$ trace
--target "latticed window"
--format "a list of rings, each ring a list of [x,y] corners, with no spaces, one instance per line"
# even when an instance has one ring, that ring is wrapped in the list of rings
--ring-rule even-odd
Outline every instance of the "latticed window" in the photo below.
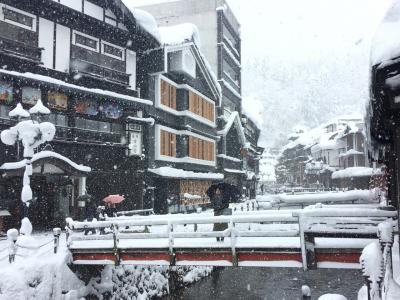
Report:
[[[170,84],[163,80],[161,80],[161,104],[176,110],[176,101],[177,91],[176,87]]]
[[[189,157],[196,159],[212,161],[214,161],[214,143],[209,141],[203,140],[202,139],[191,136],[189,136]]]
[[[160,154],[165,156],[176,157],[176,134],[163,130],[160,130]]]
[[[210,121],[214,122],[214,104],[206,100],[202,97],[191,91],[189,91],[189,111],[200,116],[209,120]]]

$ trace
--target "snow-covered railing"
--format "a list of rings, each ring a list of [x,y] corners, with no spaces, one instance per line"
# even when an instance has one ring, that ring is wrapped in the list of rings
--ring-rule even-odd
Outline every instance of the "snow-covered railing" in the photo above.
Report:
[[[18,243],[18,238],[21,236],[17,229],[13,228],[7,231],[7,238],[9,242],[9,263],[13,263],[17,254],[18,249],[24,249],[36,251],[52,243],[53,243],[53,250],[55,255],[58,251],[59,245],[59,240],[61,233],[61,228],[53,228],[53,238],[46,242],[40,245],[35,243],[30,242],[26,243]]]
[[[119,216],[124,216],[141,215],[152,215],[154,214],[154,210],[152,209],[142,209],[140,210],[122,211],[117,212],[116,215]]]
[[[387,299],[387,295],[389,288],[389,284],[397,284],[393,279],[392,256],[392,248],[394,240],[394,227],[397,225],[392,221],[388,220],[378,224],[377,233],[379,240],[378,242],[371,243],[364,248],[360,257],[360,262],[362,270],[363,276],[365,278],[367,289],[367,296],[368,300],[376,300]]]
[[[300,243],[291,243],[292,254],[301,254],[298,259],[302,264],[304,269],[316,267],[315,238],[321,237],[352,238],[377,238],[377,225],[387,219],[396,217],[396,212],[378,209],[365,208],[355,209],[351,207],[347,209],[329,208],[316,208],[307,210],[284,213],[284,211],[266,212],[256,211],[252,214],[237,214],[229,216],[175,215],[162,215],[112,218],[105,221],[85,222],[78,222],[67,218],[67,229],[68,247],[74,253],[87,253],[91,251],[103,253],[114,253],[107,258],[116,264],[121,263],[120,255],[132,251],[136,254],[140,251],[162,251],[159,249],[168,249],[168,264],[174,264],[175,250],[182,248],[191,248],[212,253],[221,248],[226,248],[228,244],[211,243],[207,238],[227,238],[230,248],[229,255],[232,260],[232,265],[238,265],[237,254],[245,245],[246,249],[258,249],[258,251],[271,251],[280,245],[266,242],[266,238],[295,237],[300,238]],[[223,223],[229,224],[225,231],[212,231],[211,227],[201,225]],[[95,229],[100,234],[88,235],[82,235],[83,230]],[[350,258],[358,262],[359,252],[355,251]],[[139,231],[130,230],[139,227],[151,228],[151,230]],[[90,263],[88,259],[76,258],[82,263]],[[261,224],[259,228],[254,227],[250,224]],[[272,224],[282,224],[277,226]]]

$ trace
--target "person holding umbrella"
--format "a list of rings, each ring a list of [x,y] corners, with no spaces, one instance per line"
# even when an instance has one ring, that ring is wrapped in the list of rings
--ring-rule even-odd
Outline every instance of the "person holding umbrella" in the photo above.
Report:
[[[207,194],[211,200],[212,206],[214,210],[214,216],[228,215],[233,214],[229,208],[229,201],[231,196],[229,192],[225,187],[226,183],[213,184],[207,191]],[[213,231],[223,231],[228,228],[228,223],[214,223]],[[216,237],[217,241],[224,241],[224,237]]]
[[[115,217],[116,215],[117,210],[116,208],[116,204],[120,203],[125,199],[124,196],[122,196],[118,194],[119,195],[110,195],[104,198],[103,201],[104,202],[106,203],[105,214],[109,217]]]

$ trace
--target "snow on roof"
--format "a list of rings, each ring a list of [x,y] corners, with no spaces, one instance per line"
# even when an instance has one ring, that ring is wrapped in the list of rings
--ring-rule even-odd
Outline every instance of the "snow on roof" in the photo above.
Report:
[[[199,32],[197,26],[191,23],[185,23],[176,25],[173,26],[159,27],[159,31],[161,39],[162,44],[167,45],[180,45],[187,42],[194,42],[200,49],[200,37]]]
[[[31,73],[29,72],[23,73],[1,69],[0,70],[0,74],[4,74],[35,80],[41,81],[60,86],[68,88],[76,89],[82,91],[97,94],[100,96],[107,96],[119,99],[122,99],[148,105],[153,105],[152,101],[139,98],[109,91],[96,88],[88,88],[81,86],[73,84],[68,83],[54,78],[42,75]]]
[[[337,171],[333,173],[332,174],[332,179],[338,179],[356,177],[369,177],[375,175],[382,175],[382,171],[380,169],[376,169],[365,167],[350,167],[345,169]]]
[[[242,111],[248,118],[254,122],[257,127],[257,128],[262,129],[264,120],[263,115],[263,103],[260,99],[252,97],[243,97],[242,100]]]
[[[353,150],[355,149],[351,149],[346,152],[339,155],[339,157],[345,157],[353,155],[364,155],[364,153],[359,151]]]
[[[205,179],[220,180],[224,179],[224,175],[219,173],[210,173],[200,172],[186,171],[182,169],[179,169],[171,167],[159,167],[161,168],[149,169],[148,170],[148,171],[163,177],[177,178],[194,179]]]
[[[60,160],[62,160],[74,168],[82,172],[90,172],[92,168],[82,165],[78,164],[74,162],[68,158],[58,153],[51,151],[40,151],[42,152],[35,153],[32,158],[31,161],[33,163],[38,160],[40,159],[47,158],[56,158]],[[25,167],[26,163],[26,159],[22,160],[23,161],[4,163],[4,164],[0,166],[0,170],[8,170],[19,169]]]
[[[219,135],[226,136],[234,123],[236,124],[238,131],[238,133],[243,145],[246,143],[246,140],[244,132],[239,115],[240,114],[236,111],[235,111],[233,112],[232,112],[228,119],[228,120],[223,129],[217,132]]]
[[[379,26],[373,38],[372,42],[370,62],[372,66],[391,59],[396,57],[400,55],[400,0],[394,0],[392,7],[388,11],[382,22]]]
[[[122,0],[122,1],[126,7],[130,10],[136,20],[137,24],[143,29],[153,36],[157,41],[161,42],[161,39],[156,20],[155,19],[151,14],[143,10],[139,9],[136,8],[135,1],[129,0]]]

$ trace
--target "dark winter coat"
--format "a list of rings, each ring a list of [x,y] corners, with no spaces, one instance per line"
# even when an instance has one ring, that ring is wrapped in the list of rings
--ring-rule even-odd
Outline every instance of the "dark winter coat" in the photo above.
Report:
[[[117,211],[115,207],[107,206],[105,209],[105,214],[109,217],[114,217],[114,215],[115,215]]]
[[[96,204],[92,201],[88,203],[87,204],[85,208],[85,218],[89,221],[93,220],[93,218],[96,218],[97,213],[97,209]]]

